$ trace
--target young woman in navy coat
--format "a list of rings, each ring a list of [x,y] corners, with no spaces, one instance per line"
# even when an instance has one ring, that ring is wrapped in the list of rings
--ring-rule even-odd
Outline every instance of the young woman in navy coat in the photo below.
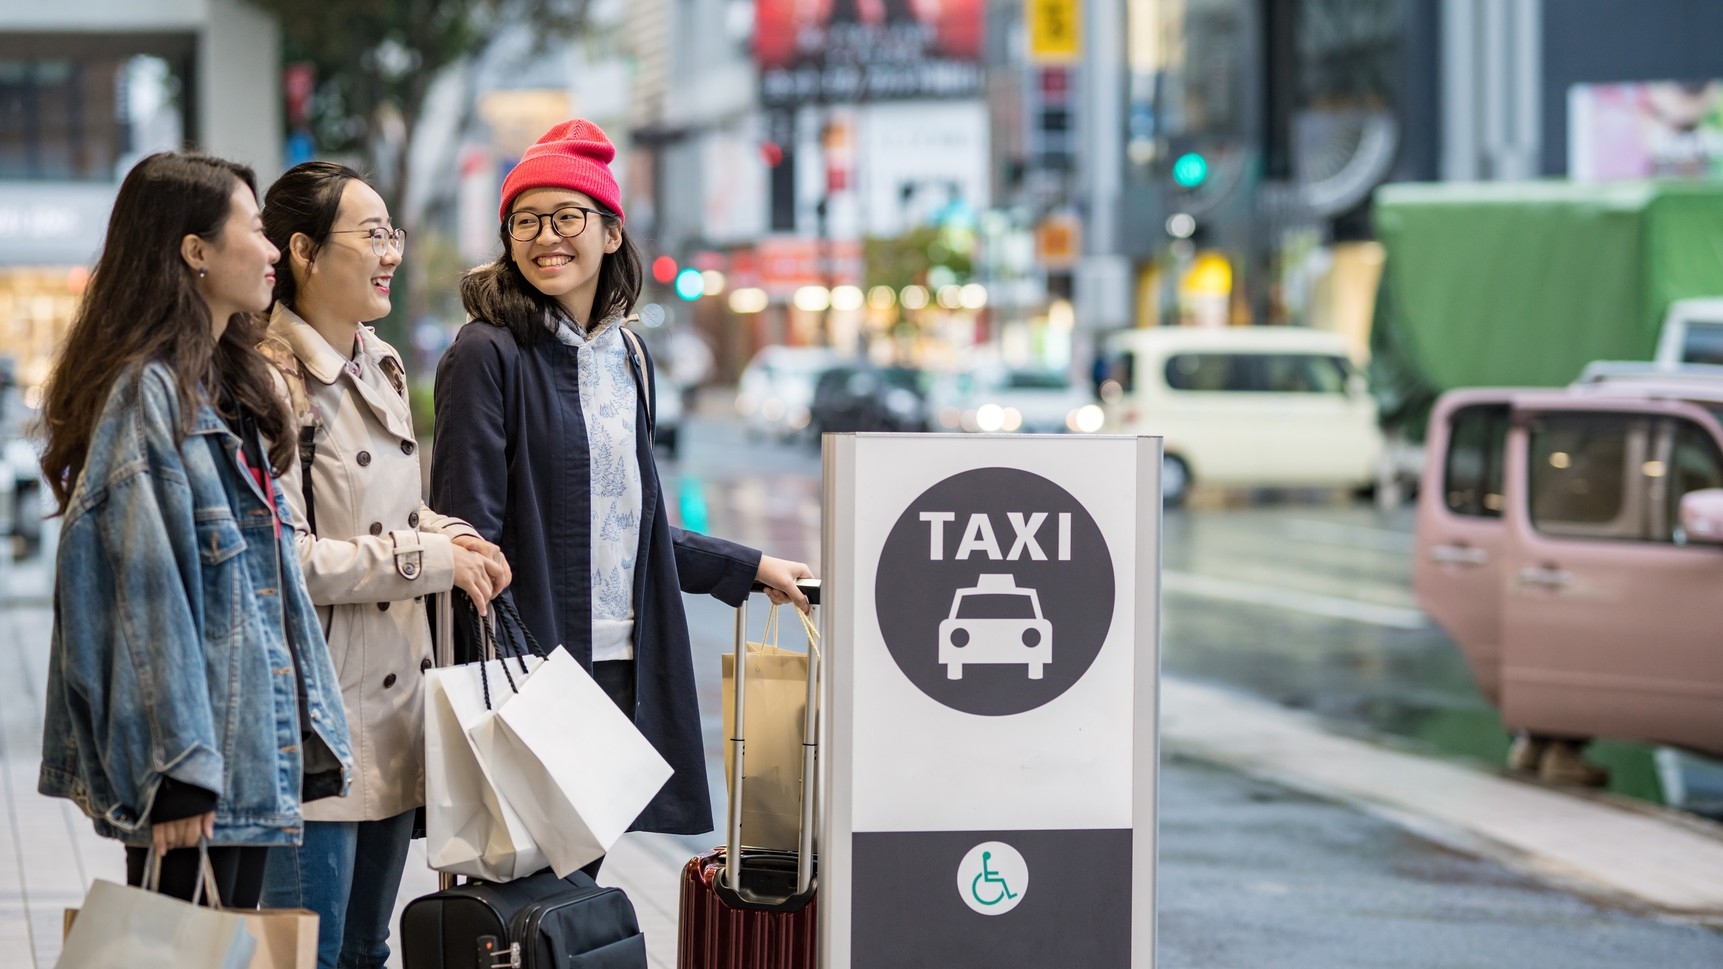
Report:
[[[671,526],[651,448],[652,364],[640,341],[622,330],[642,286],[641,258],[625,230],[620,191],[609,167],[615,149],[598,126],[579,119],[559,124],[530,148],[505,180],[499,214],[504,255],[466,276],[460,292],[470,318],[438,366],[435,390],[435,441],[431,473],[431,505],[471,523],[483,537],[500,545],[515,573],[509,595],[539,643],[563,647],[580,660],[675,769],[675,775],[636,821],[634,829],[696,835],[713,829],[683,593],[708,594],[736,606],[759,580],[774,601],[807,607],[794,582],[812,574],[806,565]],[[457,652],[473,657],[468,623],[457,617]]]

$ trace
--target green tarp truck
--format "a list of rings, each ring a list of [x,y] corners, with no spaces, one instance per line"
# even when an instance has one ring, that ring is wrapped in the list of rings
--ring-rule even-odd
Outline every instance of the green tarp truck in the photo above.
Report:
[[[1430,403],[1441,391],[1468,386],[1564,386],[1574,380],[1594,360],[1653,360],[1666,312],[1676,300],[1723,296],[1723,184],[1698,182],[1645,182],[1594,184],[1534,183],[1389,184],[1376,193],[1374,218],[1387,257],[1372,333],[1372,376],[1385,424],[1421,440]]]

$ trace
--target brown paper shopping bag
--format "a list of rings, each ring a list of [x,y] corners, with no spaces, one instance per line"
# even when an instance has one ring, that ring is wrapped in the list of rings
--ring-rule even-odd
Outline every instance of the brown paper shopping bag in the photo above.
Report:
[[[801,789],[808,666],[808,654],[777,647],[778,605],[773,605],[759,643],[747,644],[745,780],[742,806],[742,843],[751,847],[797,850],[801,814]],[[734,653],[725,653],[722,662],[725,738],[735,737],[734,682]],[[725,767],[727,780],[735,775],[733,747],[725,743]],[[812,649],[816,649],[817,634],[799,611]]]
[[[244,912],[247,929],[258,944],[247,969],[316,969],[317,963],[319,916],[314,912],[302,909],[264,909]]]

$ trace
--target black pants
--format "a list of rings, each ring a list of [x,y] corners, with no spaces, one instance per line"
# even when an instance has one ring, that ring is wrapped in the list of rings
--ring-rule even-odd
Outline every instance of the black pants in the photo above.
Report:
[[[635,699],[635,662],[631,660],[597,662],[593,663],[593,678],[616,705],[632,720],[634,715]],[[595,879],[604,861],[602,856],[580,870]]]
[[[211,846],[208,853],[223,905],[230,908],[255,909],[259,903],[268,848],[247,846]],[[189,901],[201,880],[198,848],[171,849],[161,860],[160,890],[163,894]],[[127,883],[133,886],[143,886],[146,860],[152,848],[126,847]]]

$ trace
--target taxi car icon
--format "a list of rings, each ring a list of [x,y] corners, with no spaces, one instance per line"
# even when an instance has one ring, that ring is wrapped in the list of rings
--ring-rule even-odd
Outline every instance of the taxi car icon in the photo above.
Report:
[[[1043,617],[1036,590],[1017,587],[1011,574],[981,574],[974,587],[957,590],[948,618],[939,625],[938,661],[945,667],[948,679],[961,680],[965,664],[1024,664],[1029,679],[1043,679],[1045,665],[1051,660],[1051,623]]]

